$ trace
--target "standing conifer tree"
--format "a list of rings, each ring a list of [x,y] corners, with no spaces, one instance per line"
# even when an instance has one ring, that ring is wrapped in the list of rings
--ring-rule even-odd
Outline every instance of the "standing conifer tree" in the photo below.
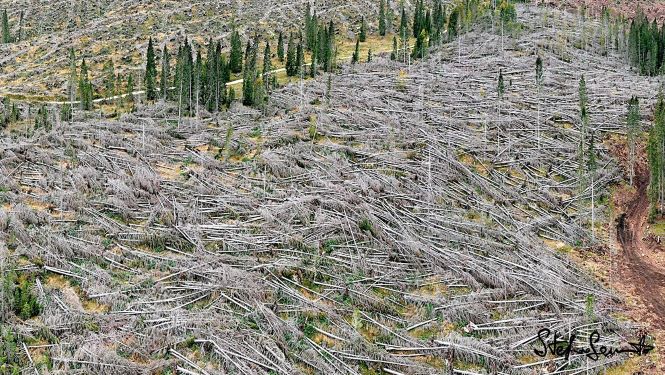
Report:
[[[3,9],[2,20],[2,43],[10,43],[11,41],[10,29],[9,24],[8,17],[6,9],[4,11]]]
[[[426,30],[422,29],[416,40],[412,53],[411,57],[415,59],[418,58],[425,58],[427,54],[428,46],[428,39]]]
[[[154,100],[156,97],[156,81],[157,73],[155,59],[155,55],[153,42],[151,37],[148,44],[146,58],[146,62],[144,80],[145,86],[146,96],[148,100]]]
[[[361,24],[359,36],[359,41],[361,42],[365,42],[367,37],[367,27],[366,22],[364,16],[361,19]]]
[[[229,60],[230,71],[233,73],[240,73],[242,70],[242,43],[238,31],[234,29],[232,33],[231,40],[231,50]]]
[[[287,76],[296,76],[296,46],[292,34],[290,34],[288,42],[286,62],[286,70]]]
[[[170,73],[170,57],[168,48],[165,44],[162,54],[162,59],[161,64],[162,62],[160,81],[160,96],[164,99],[168,98],[169,85]]]
[[[302,69],[305,62],[304,57],[304,51],[302,34],[299,39],[299,42],[297,48],[297,52],[295,66],[295,76],[299,76],[303,73]]]
[[[359,39],[356,40],[355,48],[354,52],[352,56],[352,64],[355,64],[359,62]]]
[[[255,94],[257,75],[256,65],[257,61],[258,39],[249,49],[245,63],[245,68],[243,74],[243,104],[247,106],[253,106],[255,103]]]
[[[335,30],[334,25],[332,20],[329,20],[328,30],[326,34],[327,39],[325,43],[324,56],[324,68],[327,72],[331,72],[335,67],[335,57],[336,53],[335,36]]]
[[[396,60],[397,58],[398,52],[398,48],[397,37],[395,36],[393,36],[393,48],[390,57],[391,60]]]
[[[277,54],[279,61],[283,63],[285,55],[283,54],[285,53],[284,48],[284,42],[283,35],[282,31],[280,31],[278,39],[277,52]]]
[[[81,109],[86,110],[92,110],[92,85],[89,78],[88,70],[87,65],[83,58],[80,70],[79,81],[79,93],[81,105]]]
[[[262,80],[267,92],[269,92],[271,87],[271,73],[272,69],[271,58],[271,51],[269,41],[266,41],[266,45],[264,50],[263,63]]]

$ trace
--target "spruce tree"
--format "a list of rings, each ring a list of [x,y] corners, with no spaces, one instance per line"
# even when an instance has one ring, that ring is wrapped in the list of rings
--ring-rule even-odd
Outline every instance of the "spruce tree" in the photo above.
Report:
[[[355,64],[359,62],[359,44],[360,42],[358,38],[356,41],[355,48],[354,52],[352,56],[352,64]]]
[[[581,111],[584,108],[586,108],[588,100],[586,92],[586,85],[584,75],[581,75],[579,82],[578,88],[579,106]]]
[[[379,27],[378,25],[379,31],[378,29],[380,37],[381,36],[385,36],[386,34],[386,21],[385,4],[385,0],[380,0],[379,11]]]
[[[167,99],[169,90],[170,68],[170,57],[168,48],[165,44],[162,54],[162,62],[160,80],[160,97]]]
[[[413,49],[411,57],[415,59],[418,58],[423,58],[427,55],[428,45],[428,39],[426,30],[422,29],[419,34]]]
[[[280,62],[283,63],[284,61],[284,57],[285,57],[283,33],[280,31],[278,39],[277,51],[277,55]]]
[[[414,38],[418,38],[422,29],[423,25],[422,12],[423,5],[422,0],[416,0],[416,4],[413,16],[412,30],[413,36]]]
[[[230,70],[233,73],[240,73],[242,70],[242,60],[243,56],[242,51],[242,44],[238,30],[233,30],[231,38],[231,48],[229,60]]]
[[[366,22],[364,16],[361,19],[361,24],[359,36],[359,41],[361,42],[365,42],[367,37],[367,27]]]
[[[271,51],[269,41],[266,41],[266,45],[264,50],[263,63],[262,80],[266,89],[266,91],[270,92],[271,73],[272,69],[271,58]]]
[[[297,52],[295,66],[295,76],[299,76],[303,73],[302,69],[305,62],[304,57],[304,50],[302,37],[301,35],[297,48]]]
[[[372,51],[370,47],[368,50],[367,61],[368,63],[371,62],[372,58]]]
[[[153,43],[152,39],[150,37],[147,49],[146,58],[146,63],[145,68],[144,79],[146,95],[147,99],[151,101],[156,99],[156,81],[157,73],[155,59],[155,55]]]
[[[390,57],[391,60],[396,60],[397,58],[398,52],[398,48],[397,37],[395,36],[393,36],[393,48]]]
[[[332,20],[329,20],[328,30],[326,34],[326,39],[324,53],[324,71],[330,72],[334,69],[335,63],[336,46],[335,37],[335,30],[334,25]]]
[[[257,70],[256,68],[257,60],[258,40],[252,45],[250,47],[245,62],[245,68],[243,74],[243,104],[247,106],[253,106],[256,102],[255,92],[257,76]]]
[[[81,106],[81,109],[86,110],[92,110],[92,85],[89,78],[88,70],[87,65],[83,58],[80,70],[79,81],[79,94]]]
[[[296,46],[292,34],[290,34],[288,42],[286,62],[286,70],[287,76],[296,76],[296,69],[295,71],[296,64]]]
[[[10,29],[9,24],[8,17],[6,9],[4,11],[3,9],[2,20],[2,43],[10,43],[11,41]]]

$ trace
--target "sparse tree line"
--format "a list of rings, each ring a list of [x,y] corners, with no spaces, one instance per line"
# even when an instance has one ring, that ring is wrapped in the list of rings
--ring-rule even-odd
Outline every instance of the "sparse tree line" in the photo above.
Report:
[[[229,52],[222,52],[222,41],[210,39],[206,46],[196,47],[188,38],[180,43],[174,55],[165,44],[161,51],[155,48],[154,40],[149,38],[143,66],[124,75],[117,74],[112,60],[107,60],[102,69],[99,87],[94,86],[91,72],[85,58],[78,59],[74,50],[69,49],[69,75],[67,87],[68,103],[60,106],[59,115],[60,121],[71,121],[74,106],[84,110],[93,110],[95,96],[104,98],[118,108],[133,109],[137,90],[144,91],[147,101],[165,100],[176,103],[181,116],[198,116],[201,109],[214,113],[226,109],[237,97],[236,89],[228,84],[235,77],[242,79],[241,101],[247,106],[264,107],[272,90],[279,85],[274,65],[282,64],[288,77],[316,77],[321,71],[330,73],[336,71],[338,58],[337,30],[332,20],[323,21],[308,3],[305,9],[303,26],[300,30],[277,33],[277,46],[274,54],[269,40],[262,41],[258,36],[247,40],[244,49],[240,34],[235,27],[231,33]],[[452,40],[473,22],[487,13],[487,7],[479,0],[462,0],[455,3],[449,14],[441,0],[426,4],[424,0],[417,0],[412,14],[408,14],[402,3],[398,20],[389,0],[380,0],[377,34],[383,38],[394,30],[391,59],[403,61],[426,57],[430,47]],[[367,41],[371,31],[366,17],[362,16],[357,27],[355,50],[350,60],[353,64],[360,62],[360,46]],[[500,0],[492,12],[508,22],[514,22],[516,17],[514,6],[509,0]],[[40,106],[35,115],[35,128],[50,128],[52,124],[47,106]],[[2,124],[18,121],[21,115],[15,104],[5,103]],[[369,47],[365,61],[371,61],[373,54]],[[5,29],[9,30],[8,22],[3,22],[3,39]],[[414,46],[410,47],[409,40],[415,38]],[[259,58],[261,48],[263,56]]]

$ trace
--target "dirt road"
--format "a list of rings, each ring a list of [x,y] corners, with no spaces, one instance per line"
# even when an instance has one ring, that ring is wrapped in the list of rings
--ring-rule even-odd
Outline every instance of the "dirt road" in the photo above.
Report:
[[[656,265],[652,264],[643,256],[653,250],[648,242],[643,239],[647,223],[649,204],[647,193],[649,182],[649,173],[645,166],[640,165],[636,172],[636,191],[633,196],[627,200],[626,211],[619,217],[617,225],[617,239],[623,248],[620,271],[623,280],[634,285],[636,292],[641,298],[652,315],[654,328],[665,329],[665,299],[663,293],[665,289],[665,271]]]

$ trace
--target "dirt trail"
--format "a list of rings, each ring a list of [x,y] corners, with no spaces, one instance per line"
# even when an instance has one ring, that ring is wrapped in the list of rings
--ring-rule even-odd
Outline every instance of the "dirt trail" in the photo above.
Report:
[[[665,289],[665,270],[645,259],[645,254],[652,251],[651,247],[644,239],[649,207],[647,192],[649,181],[649,172],[645,165],[639,165],[636,171],[636,191],[633,197],[629,198],[625,207],[625,212],[619,217],[617,225],[617,239],[623,249],[621,259],[620,272],[624,283],[628,282],[633,285],[636,292],[646,305],[653,318],[652,328],[665,329],[665,299],[663,293]]]

